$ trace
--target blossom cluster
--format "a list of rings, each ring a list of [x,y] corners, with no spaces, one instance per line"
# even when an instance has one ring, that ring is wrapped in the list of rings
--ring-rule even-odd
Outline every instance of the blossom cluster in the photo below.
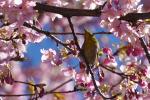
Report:
[[[39,85],[35,82],[44,83],[44,86],[40,87],[40,92],[42,89],[42,97],[47,89],[46,88],[53,89],[56,84],[63,82],[63,80],[70,78],[74,78],[74,84],[71,84],[59,90],[69,90],[68,87],[74,90],[73,92],[79,91],[84,91],[84,98],[88,100],[100,100],[103,96],[109,97],[121,92],[121,95],[117,95],[117,100],[128,99],[137,99],[144,98],[145,100],[149,97],[150,87],[150,80],[149,82],[150,75],[150,71],[148,59],[148,55],[150,47],[149,40],[150,42],[149,35],[150,30],[149,19],[140,20],[132,21],[120,19],[130,13],[146,13],[150,11],[149,0],[1,0],[0,3],[0,82],[2,86],[2,90],[0,90],[0,93],[6,91],[6,93],[19,93],[16,91],[23,92],[24,90],[22,85],[14,85],[15,80],[19,79],[28,80],[28,76],[29,77],[33,76],[36,81],[32,82],[31,89],[33,90],[28,92],[39,92],[34,88]],[[92,70],[95,77],[95,79],[93,79],[92,74],[87,74],[87,66],[84,61],[78,60],[80,59],[78,55],[80,51],[78,45],[82,44],[83,40],[82,36],[77,37],[78,41],[69,36],[62,34],[61,33],[62,37],[57,36],[49,35],[47,31],[43,31],[44,27],[48,24],[52,27],[51,31],[62,32],[62,31],[66,32],[70,31],[70,27],[68,21],[64,17],[70,18],[70,16],[64,16],[47,12],[40,10],[36,10],[34,8],[37,4],[37,2],[48,5],[53,6],[66,8],[71,9],[84,9],[92,11],[99,10],[100,15],[98,18],[80,17],[79,16],[72,18],[72,22],[74,26],[74,30],[81,31],[83,27],[88,27],[92,28],[97,26],[106,30],[112,33],[115,37],[119,38],[121,42],[124,42],[124,44],[119,44],[119,46],[115,46],[115,50],[112,48],[107,46],[101,47],[98,53],[98,62]],[[24,72],[22,68],[16,66],[18,65],[17,61],[25,61],[26,57],[24,56],[28,43],[39,43],[47,37],[52,38],[58,45],[59,50],[51,49],[41,49],[41,64],[36,70],[32,69],[26,69]],[[65,96],[61,94],[53,93],[55,94],[43,98],[43,100],[51,98],[53,99],[64,100]],[[93,80],[94,80],[103,95],[98,94]],[[143,47],[140,38],[144,39],[145,44]],[[104,41],[101,41],[98,39],[99,44],[105,45]],[[69,64],[77,60],[79,62],[74,65]],[[75,95],[67,96],[66,99],[70,100],[70,97]],[[26,22],[32,25],[25,25]],[[93,23],[97,23],[94,27]],[[101,4],[103,7],[101,8]],[[34,84],[35,87],[32,86]]]

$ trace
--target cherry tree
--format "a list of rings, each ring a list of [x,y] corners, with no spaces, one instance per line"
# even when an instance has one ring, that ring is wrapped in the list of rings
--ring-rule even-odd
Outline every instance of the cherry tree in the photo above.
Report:
[[[27,99],[32,100],[77,100],[82,98],[86,100],[101,100],[105,99],[116,100],[149,100],[150,96],[150,52],[149,54],[150,46],[149,40],[150,24],[149,26],[150,18],[150,11],[149,0],[0,0],[0,85],[0,97],[5,100],[23,100]],[[27,68],[23,70],[20,63],[29,59],[24,54],[29,43],[39,43],[46,38],[52,39],[51,45],[56,45],[56,49],[51,48],[47,49],[44,48],[39,51],[42,53],[40,65],[34,68],[27,67]],[[98,64],[95,64],[93,68],[86,60],[83,54],[83,61],[79,56],[84,39],[84,29],[90,30],[97,39],[99,43],[100,47],[97,53],[98,55]],[[49,31],[43,29],[47,25],[53,27]],[[120,41],[113,44],[111,40],[113,36],[113,41],[117,40]],[[75,64],[69,64],[75,62]],[[89,75],[87,72],[88,69]]]

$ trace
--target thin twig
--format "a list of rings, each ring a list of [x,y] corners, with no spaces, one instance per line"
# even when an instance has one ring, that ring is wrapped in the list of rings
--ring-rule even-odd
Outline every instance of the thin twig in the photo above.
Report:
[[[100,66],[101,67],[111,72],[112,73],[113,73],[123,78],[129,79],[128,78],[132,75],[128,75],[123,73],[117,72],[113,70],[110,69],[109,66],[104,66],[103,64],[99,64]],[[132,80],[132,82],[139,84],[138,83],[140,82]]]
[[[14,97],[27,96],[32,96],[37,94],[9,94],[11,95],[4,94],[0,94],[0,97]],[[84,90],[78,90],[80,89],[76,90],[64,91],[50,92],[47,93],[46,91],[43,95],[51,94],[58,93],[70,93],[75,92],[82,91]],[[39,93],[38,92],[38,94],[39,94]]]
[[[27,96],[31,96],[36,94],[0,94],[0,97],[14,97]]]
[[[53,93],[66,93],[78,91],[80,90],[75,90],[67,91],[59,92],[55,92],[55,91],[68,83],[74,80],[72,78],[68,80],[54,88],[50,90],[45,92],[44,95],[50,94]],[[34,99],[32,100],[39,98],[41,96],[38,95],[37,97],[31,99]]]
[[[121,78],[117,83],[111,86],[110,91],[111,91],[122,82],[125,78]]]
[[[80,91],[79,89],[77,90],[63,91],[54,92],[54,91],[68,83],[74,80],[72,79],[70,79],[61,84],[51,90],[44,93],[42,94],[44,95],[56,93],[70,93]],[[5,96],[9,97],[13,97],[26,96],[31,96],[39,94],[40,93],[36,93],[32,94],[8,94],[10,95],[4,94],[0,94],[1,97],[7,97]],[[34,86],[36,85],[30,83],[19,81],[15,81],[16,83],[20,83]],[[82,90],[81,89],[81,91],[82,91]]]
[[[150,54],[149,54],[147,46],[143,38],[139,38],[140,42],[141,42],[141,46],[142,46],[146,54],[146,56],[150,64]]]
[[[49,32],[49,34],[54,35],[72,35],[74,33],[70,32],[59,32],[61,33],[55,32]],[[106,34],[110,35],[114,33],[108,32],[96,32],[92,34],[95,35],[100,35],[103,34],[101,35]],[[76,35],[84,35],[84,33],[81,33],[77,32]]]
[[[36,85],[28,82],[26,82],[14,80],[15,83],[20,83],[28,85],[34,86]]]
[[[117,72],[113,70],[111,70],[109,66],[104,66],[103,64],[99,64],[100,66],[101,67],[109,71],[118,75],[122,77],[125,77],[128,76],[123,73]]]
[[[53,92],[58,89],[70,82],[74,80],[72,78],[68,80],[54,88],[48,92],[46,92],[48,95],[49,92]]]
[[[80,51],[80,46],[79,46],[77,37],[73,27],[73,25],[71,21],[71,18],[69,17],[67,17],[69,23],[72,33],[75,43],[75,45],[76,45],[78,50]]]
[[[28,24],[30,23],[24,22],[24,24],[23,25],[36,31],[40,33],[42,33],[49,37],[55,41],[63,46],[72,52],[74,51],[70,48],[69,48],[67,43],[63,42],[54,36],[49,33],[48,31],[44,31],[40,29],[39,29],[33,25]]]
[[[103,100],[108,99],[113,99],[117,97],[119,95],[121,95],[121,93],[117,93],[116,95],[108,97],[104,96],[101,92],[99,88],[96,83],[94,75],[90,66],[88,65],[87,67],[89,71],[92,78],[93,83],[95,88],[98,93],[103,99]]]

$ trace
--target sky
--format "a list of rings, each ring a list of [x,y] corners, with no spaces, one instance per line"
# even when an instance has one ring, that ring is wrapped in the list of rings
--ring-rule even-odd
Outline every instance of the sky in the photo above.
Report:
[[[28,60],[22,63],[22,66],[27,68],[28,67],[34,67],[38,66],[41,62],[41,55],[42,57],[40,50],[41,49],[47,49],[51,48],[57,50],[58,50],[58,48],[56,44],[56,42],[55,42],[49,38],[45,38],[42,42],[38,43],[29,43],[27,46],[27,53],[26,51],[25,55],[28,59]],[[100,42],[101,43],[101,41],[108,41],[105,39],[109,39],[109,43],[107,45],[105,44],[100,44],[101,49],[102,47],[112,47],[112,44],[116,44],[120,42],[120,40],[114,36],[113,35],[109,35],[105,34],[107,35],[103,34],[105,35],[96,35],[96,37]],[[50,31],[51,31],[51,29],[50,24],[49,26],[48,24],[44,26],[43,30]],[[69,64],[73,66],[76,65],[77,61],[73,59],[71,60],[70,60]],[[98,32],[101,31],[107,31],[100,28],[99,27],[98,25],[97,28],[94,29]],[[115,48],[112,49],[115,51]],[[104,39],[101,39],[102,38]]]

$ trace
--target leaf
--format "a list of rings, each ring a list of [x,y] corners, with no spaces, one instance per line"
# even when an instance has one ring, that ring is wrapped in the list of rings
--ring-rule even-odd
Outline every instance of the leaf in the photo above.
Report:
[[[66,48],[62,48],[60,52],[61,52],[61,55],[63,59],[66,59],[68,56],[68,50]]]
[[[127,55],[126,56],[126,51],[122,49],[119,53],[119,58],[122,59],[126,57]]]
[[[115,55],[113,56],[117,55],[122,51],[126,51],[129,46],[130,45],[125,45],[127,46],[122,46],[119,48],[118,49],[113,55]]]
[[[145,19],[144,21],[148,24],[150,24],[150,19]]]
[[[107,93],[109,91],[110,87],[109,85],[105,84],[104,84],[100,86],[100,88],[102,92],[103,93]]]
[[[34,94],[35,92],[35,86],[32,86],[34,85],[35,84],[33,80],[29,80],[29,81],[29,83],[32,84],[34,84],[33,85],[30,85],[29,84],[27,89],[29,93]]]
[[[63,94],[59,93],[54,93],[54,95],[57,99],[58,100],[65,100],[65,96]]]
[[[116,100],[124,100],[124,97],[122,95],[118,95],[120,96],[117,96]]]

